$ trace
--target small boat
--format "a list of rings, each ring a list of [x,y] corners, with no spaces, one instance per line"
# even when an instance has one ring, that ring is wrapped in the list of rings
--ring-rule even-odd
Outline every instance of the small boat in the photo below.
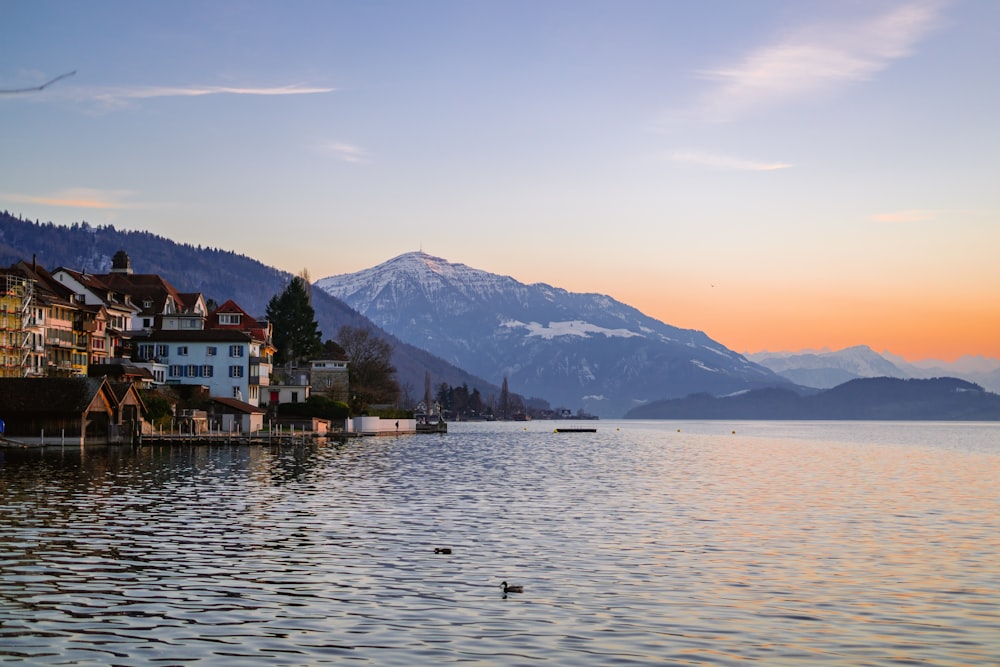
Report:
[[[597,431],[597,428],[579,427],[561,427],[554,430],[555,433],[592,433]]]
[[[417,433],[447,433],[447,423],[437,415],[415,415]]]

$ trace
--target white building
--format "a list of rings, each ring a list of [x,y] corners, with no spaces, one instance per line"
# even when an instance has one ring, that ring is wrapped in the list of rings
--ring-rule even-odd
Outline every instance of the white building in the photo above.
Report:
[[[261,364],[262,343],[243,331],[218,329],[203,330],[160,330],[134,341],[133,364],[139,366],[147,364],[162,364],[166,366],[165,384],[205,385],[213,397],[233,398],[254,405],[260,405],[260,387],[269,385],[268,364]]]

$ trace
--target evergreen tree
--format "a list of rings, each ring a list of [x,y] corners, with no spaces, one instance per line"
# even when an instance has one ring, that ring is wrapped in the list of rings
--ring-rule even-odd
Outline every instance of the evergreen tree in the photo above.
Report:
[[[294,277],[282,294],[273,296],[269,302],[266,311],[267,316],[273,327],[273,341],[277,350],[275,357],[275,364],[291,362],[297,363],[302,360],[312,357],[322,350],[322,335],[315,320],[315,313],[310,301],[307,287],[300,277]]]
[[[474,388],[471,395],[470,394],[469,405],[470,417],[475,418],[481,418],[484,414],[484,404],[480,392],[478,388]]]
[[[502,382],[500,398],[500,419],[505,420],[509,420],[511,417],[511,398],[508,386],[508,378],[504,374]]]

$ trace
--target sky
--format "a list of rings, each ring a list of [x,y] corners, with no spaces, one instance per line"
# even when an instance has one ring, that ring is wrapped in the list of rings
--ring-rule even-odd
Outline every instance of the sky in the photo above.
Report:
[[[992,0],[914,1],[703,0],[548,0],[193,2],[0,0],[4,42],[0,64],[0,208],[33,220],[145,230],[185,243],[231,250],[315,279],[370,267],[416,250],[522,281],[611,296],[671,325],[700,330],[737,352],[831,349],[863,344],[913,360],[1000,355],[1000,4]]]

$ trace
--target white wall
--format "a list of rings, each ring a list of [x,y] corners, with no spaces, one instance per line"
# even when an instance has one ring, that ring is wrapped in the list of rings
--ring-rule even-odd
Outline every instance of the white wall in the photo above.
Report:
[[[415,419],[384,419],[379,417],[367,416],[361,416],[347,420],[347,430],[359,434],[369,434],[390,435],[396,433],[404,434],[416,432],[416,424]]]

